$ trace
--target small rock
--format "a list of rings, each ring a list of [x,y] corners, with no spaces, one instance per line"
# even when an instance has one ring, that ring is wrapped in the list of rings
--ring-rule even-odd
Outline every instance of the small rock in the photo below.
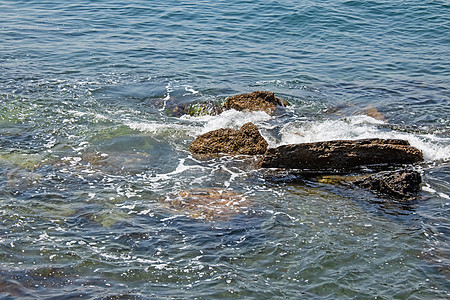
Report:
[[[277,106],[287,106],[287,102],[275,96],[273,92],[263,91],[255,91],[248,94],[242,94],[228,97],[223,105],[223,110],[234,109],[240,111],[264,111],[269,114],[273,113]]]
[[[190,151],[195,154],[209,155],[220,154],[243,155],[251,155],[264,154],[268,145],[267,141],[262,137],[257,128],[253,123],[250,122],[243,125],[239,130],[228,129],[220,129],[208,132],[196,138],[190,145]]]

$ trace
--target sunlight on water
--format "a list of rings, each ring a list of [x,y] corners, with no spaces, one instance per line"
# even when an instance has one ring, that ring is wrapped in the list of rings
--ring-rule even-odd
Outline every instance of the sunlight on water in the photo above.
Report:
[[[448,299],[450,295],[449,277],[450,141],[448,67],[443,63],[448,55],[449,7],[441,1],[377,2],[337,1],[246,1],[161,2],[117,1],[54,3],[30,0],[25,2],[0,1],[0,67],[0,299],[130,299],[167,298],[226,299]],[[335,182],[258,168],[261,157],[229,156],[199,157],[189,152],[189,145],[198,135],[221,128],[237,128],[252,121],[271,147],[288,144],[343,139],[379,138],[404,139],[424,153],[425,162],[412,167],[423,177],[418,199],[406,202]],[[220,109],[227,97],[256,90],[272,91],[290,104],[270,114]]]

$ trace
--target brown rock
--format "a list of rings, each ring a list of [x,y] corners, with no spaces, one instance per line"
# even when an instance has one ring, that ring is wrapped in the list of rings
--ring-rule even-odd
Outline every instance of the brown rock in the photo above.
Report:
[[[234,109],[240,111],[264,111],[269,114],[273,113],[277,106],[286,106],[287,102],[275,96],[273,92],[263,91],[255,91],[248,94],[242,94],[228,97],[223,105],[223,109],[227,110],[230,109]]]
[[[249,210],[250,202],[247,196],[241,193],[226,189],[216,188],[202,188],[204,189],[185,190],[175,193],[167,195],[162,202],[164,206],[178,213],[183,213],[195,219],[218,220],[226,220],[237,214],[245,214]]]
[[[385,121],[387,121],[384,115],[377,110],[376,108],[371,107],[364,109],[364,113],[368,116],[378,120]]]
[[[348,181],[352,184],[383,194],[395,197],[400,200],[406,200],[414,198],[420,190],[421,176],[417,171],[407,170],[397,170],[395,171],[388,171],[376,173],[364,178]]]
[[[228,129],[220,129],[208,132],[196,138],[190,145],[190,151],[195,154],[213,155],[214,154],[249,155],[264,154],[267,149],[268,144],[266,140],[262,137],[257,128],[253,123],[250,122],[243,125],[239,130]]]
[[[275,148],[268,149],[259,165],[264,168],[278,168],[297,169],[337,173],[354,170],[366,166],[370,166],[377,165],[379,168],[385,165],[400,164],[412,164],[423,160],[423,156],[421,151],[409,145],[409,141],[390,139],[364,139],[360,140],[342,140],[286,145]]]

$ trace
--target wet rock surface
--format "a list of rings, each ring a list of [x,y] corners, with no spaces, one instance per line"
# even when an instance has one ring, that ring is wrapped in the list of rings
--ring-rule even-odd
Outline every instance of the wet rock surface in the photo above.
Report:
[[[363,139],[361,140],[342,140],[286,145],[280,146],[276,148],[271,148],[267,150],[260,164],[264,168],[277,168],[300,169],[307,171],[314,171],[338,173],[343,173],[367,166],[375,165],[380,168],[384,165],[411,164],[423,161],[423,156],[421,151],[409,145],[409,142],[403,140],[387,139]]]
[[[206,155],[226,154],[237,155],[256,155],[265,153],[268,145],[267,141],[263,138],[254,124],[250,122],[243,125],[239,130],[229,129],[230,128],[214,130],[199,136],[190,144],[190,151],[195,154]]]
[[[392,196],[397,199],[406,200],[410,200],[415,198],[420,190],[420,185],[422,181],[421,176],[418,171],[410,170],[396,170],[394,171],[387,171],[375,173],[363,178],[349,180],[348,183],[379,193],[383,195]]]
[[[277,106],[287,106],[287,102],[275,96],[274,92],[262,91],[254,91],[254,92],[246,94],[235,95],[227,98],[223,106],[223,110],[234,109],[240,111],[264,111],[269,114],[273,113]]]
[[[204,102],[192,103],[183,103],[179,104],[167,103],[165,110],[166,115],[173,117],[180,117],[186,115],[195,117],[211,115],[212,116],[220,114],[222,111],[222,109],[217,103],[209,101]]]

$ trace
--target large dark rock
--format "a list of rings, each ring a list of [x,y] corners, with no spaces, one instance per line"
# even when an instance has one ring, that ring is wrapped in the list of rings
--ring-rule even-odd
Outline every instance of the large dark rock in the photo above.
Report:
[[[415,198],[420,190],[421,176],[417,171],[409,170],[397,170],[393,171],[388,171],[380,172],[367,176],[367,177],[350,180],[348,182],[357,186],[365,188],[385,195],[392,196],[400,200],[407,200]]]
[[[263,91],[255,91],[248,94],[242,94],[228,97],[223,105],[223,109],[227,110],[230,109],[234,109],[240,111],[264,111],[269,114],[273,113],[277,106],[287,106],[287,102],[275,96],[273,92]]]
[[[376,166],[378,167],[401,164],[412,164],[423,160],[423,156],[421,151],[409,145],[409,141],[390,139],[364,139],[360,140],[342,140],[286,145],[275,148],[268,149],[259,165],[264,168],[276,168],[299,169],[307,171],[329,172],[336,173],[352,171],[367,166]]]
[[[262,137],[257,128],[253,123],[246,123],[238,130],[228,129],[220,129],[209,132],[199,136],[191,143],[190,148],[191,152],[195,154],[210,155],[218,154],[245,155],[249,155],[264,154],[267,149],[268,144],[266,140]]]

